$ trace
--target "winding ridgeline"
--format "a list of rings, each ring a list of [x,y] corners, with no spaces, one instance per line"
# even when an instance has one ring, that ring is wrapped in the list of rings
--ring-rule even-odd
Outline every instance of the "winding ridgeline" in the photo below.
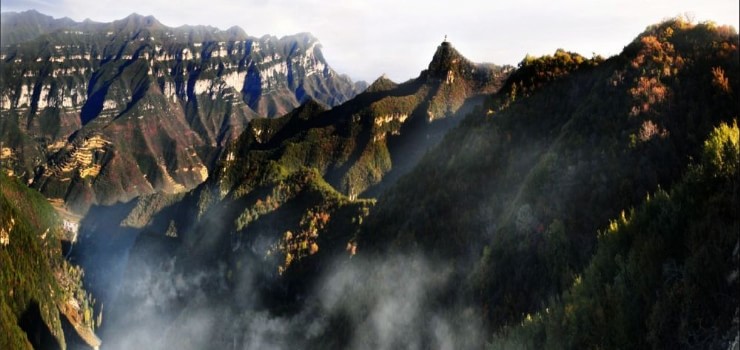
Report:
[[[3,16],[2,167],[51,198],[62,198],[70,208],[83,212],[92,204],[129,201],[110,216],[103,205],[92,208],[91,223],[114,217],[113,228],[90,229],[75,252],[79,256],[93,252],[84,240],[110,241],[109,232],[126,229],[137,234],[113,294],[98,276],[110,274],[105,261],[87,264],[86,287],[116,297],[106,300],[104,321],[95,328],[105,347],[114,349],[295,348],[319,349],[472,348],[508,349],[571,348],[730,348],[738,345],[740,263],[740,129],[740,53],[736,28],[675,18],[646,28],[615,57],[586,57],[560,49],[551,55],[524,58],[517,67],[472,63],[445,40],[439,45],[427,68],[416,78],[399,84],[382,76],[365,88],[329,70],[310,36],[252,39],[235,29],[224,31],[202,27],[166,28],[150,17],[133,16],[111,24],[79,23],[29,13]],[[90,313],[101,314],[96,303]]]

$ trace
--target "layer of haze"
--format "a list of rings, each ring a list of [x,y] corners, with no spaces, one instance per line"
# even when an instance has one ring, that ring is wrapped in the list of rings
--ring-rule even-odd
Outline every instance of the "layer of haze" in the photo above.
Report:
[[[611,0],[601,1],[579,0],[551,1],[539,0],[501,1],[475,1],[471,0],[443,1],[354,0],[331,2],[315,0],[248,0],[242,1],[220,0],[182,0],[174,2],[161,0],[2,0],[2,11],[21,11],[31,9],[56,17],[66,16],[78,21],[88,18],[96,21],[107,22],[125,17],[131,13],[154,16],[166,25],[200,24],[211,25],[224,29],[237,24],[249,34],[257,37],[267,34],[280,36],[310,31],[323,43],[325,57],[337,72],[349,74],[353,79],[371,81],[385,72],[391,79],[401,82],[416,76],[428,63],[436,47],[446,34],[457,49],[473,61],[516,65],[526,54],[539,55],[552,53],[558,48],[575,51],[589,57],[594,53],[609,56],[617,53],[647,26],[669,17],[686,14],[698,21],[712,20],[720,24],[729,24],[737,27],[739,7],[737,0]]]

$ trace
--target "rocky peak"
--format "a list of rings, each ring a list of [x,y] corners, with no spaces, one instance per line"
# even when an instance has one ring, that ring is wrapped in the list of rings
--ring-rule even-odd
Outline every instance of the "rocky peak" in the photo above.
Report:
[[[378,78],[367,88],[366,92],[379,92],[391,90],[397,87],[398,85],[387,77],[388,76],[384,74]]]
[[[145,28],[151,29],[158,28],[163,26],[155,17],[151,16],[144,16],[137,13],[132,13],[132,14],[120,20],[114,21],[113,23],[115,27],[120,30],[137,30]]]
[[[451,73],[458,76],[463,75],[467,75],[474,71],[475,65],[469,61],[454,48],[451,43],[445,40],[438,47],[428,68],[427,75],[427,79],[438,80],[444,80],[448,79]]]
[[[308,98],[308,99],[288,115],[292,115],[293,118],[297,118],[303,120],[307,120],[313,117],[318,115],[323,112],[327,111],[329,108],[322,103],[312,98]]]

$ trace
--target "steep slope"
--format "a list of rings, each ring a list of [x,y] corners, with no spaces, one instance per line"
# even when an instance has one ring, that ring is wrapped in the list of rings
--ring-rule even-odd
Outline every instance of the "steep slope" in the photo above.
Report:
[[[450,43],[444,42],[438,49],[428,69],[422,72],[419,78],[397,85],[383,77],[374,82],[365,93],[346,103],[327,111],[322,110],[314,104],[308,104],[295,113],[274,121],[255,120],[237,142],[229,146],[228,151],[233,161],[222,162],[222,166],[216,177],[225,191],[245,185],[261,177],[255,176],[268,160],[274,160],[291,171],[301,166],[316,167],[333,187],[352,198],[371,195],[379,191],[371,191],[391,172],[402,173],[415,164],[424,152],[439,141],[446,131],[460,121],[462,116],[482,101],[484,96],[497,90],[509,72],[507,67],[474,65],[457,52]]]
[[[323,181],[351,200],[366,196],[370,189],[387,181],[386,176],[393,170],[413,166],[423,152],[437,142],[445,131],[461,118],[456,113],[468,110],[485,94],[496,90],[506,73],[506,69],[482,67],[470,63],[447,43],[442,43],[430,65],[430,70],[422,72],[418,79],[397,86],[382,77],[354,99],[330,110],[316,102],[310,101],[281,118],[252,120],[240,138],[227,147],[211,178],[189,196],[194,198],[187,210],[198,213],[190,218],[195,220],[177,220],[176,226],[186,228],[196,223],[199,217],[222,206],[232,207],[229,213],[222,213],[220,209],[215,210],[223,221],[234,224],[235,235],[242,234],[254,215],[249,206],[238,205],[246,198],[254,195],[256,190],[265,186],[272,188],[293,173],[313,169]],[[448,65],[439,71],[434,67]],[[196,198],[198,207],[192,207]]]
[[[223,145],[240,134],[248,120],[261,116],[279,116],[311,98],[335,106],[354,96],[362,86],[333,71],[322,56],[318,40],[307,33],[281,38],[270,37],[252,38],[236,27],[223,31],[208,27],[165,27],[154,18],[135,15],[110,23],[52,21],[34,11],[18,14],[4,14],[4,35],[15,38],[32,32],[26,27],[37,26],[39,36],[15,40],[1,48],[2,82],[0,89],[1,133],[3,167],[30,181],[49,197],[65,199],[72,208],[84,212],[90,204],[109,204],[156,191],[182,192],[206,180],[209,167]]]
[[[62,256],[60,239],[63,235],[62,225],[55,211],[39,193],[24,186],[4,173],[0,173],[0,267],[0,329],[3,335],[0,339],[0,346],[4,349],[37,349],[66,348],[68,343],[81,344],[96,348],[101,344],[93,332],[95,321],[92,312],[93,299],[82,287],[82,269],[68,263]]]
[[[529,316],[522,325],[495,339],[493,347],[562,348],[684,348],[729,349],[738,344],[738,262],[740,258],[740,241],[737,234],[740,230],[740,186],[738,174],[740,167],[740,132],[736,123],[730,126],[723,124],[716,128],[705,143],[700,162],[691,166],[685,175],[669,193],[662,190],[646,198],[640,206],[610,223],[609,227],[599,234],[597,250],[582,276],[558,299],[550,302],[546,312]]]
[[[357,254],[384,255],[419,251],[454,266],[456,276],[447,288],[458,301],[482,311],[489,331],[520,323],[526,314],[541,310],[547,299],[568,289],[594,253],[597,230],[607,226],[611,218],[641,202],[647,193],[653,193],[659,188],[670,189],[702,151],[703,143],[715,126],[738,117],[738,36],[734,29],[707,23],[696,25],[674,19],[647,29],[619,55],[602,62],[585,60],[561,50],[552,56],[525,59],[484,113],[473,113],[411,172],[380,197],[359,236]],[[697,304],[707,303],[707,299],[696,299]]]
[[[429,67],[417,79],[398,85],[382,77],[354,99],[332,109],[311,100],[281,118],[252,120],[243,134],[228,146],[208,180],[175,203],[163,204],[157,199],[142,201],[128,222],[150,222],[131,253],[125,285],[151,286],[154,276],[177,276],[187,281],[197,279],[196,288],[182,288],[183,297],[158,300],[156,323],[171,324],[169,339],[193,339],[186,328],[178,325],[192,313],[227,308],[234,314],[253,312],[255,306],[288,313],[300,311],[305,297],[319,282],[318,277],[338,259],[342,261],[355,254],[355,236],[374,203],[370,192],[390,182],[389,173],[410,168],[428,148],[437,143],[443,134],[461,120],[461,114],[471,110],[487,95],[497,90],[509,72],[508,68],[470,63],[446,41],[438,49]],[[112,321],[103,332],[104,338],[111,337],[122,348],[140,345],[120,336],[116,330],[131,327],[148,334],[148,316],[126,312],[133,305],[139,305],[148,290],[124,291],[118,303],[109,309]],[[238,318],[227,324],[215,320],[214,333],[197,340],[213,345],[230,338],[234,329],[250,320]],[[148,220],[148,210],[161,212]],[[145,304],[141,309],[155,311]]]

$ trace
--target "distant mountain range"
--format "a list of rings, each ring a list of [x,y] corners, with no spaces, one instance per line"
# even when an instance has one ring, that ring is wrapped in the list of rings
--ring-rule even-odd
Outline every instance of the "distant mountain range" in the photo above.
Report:
[[[2,85],[0,89],[1,133],[3,167],[19,174],[50,197],[65,199],[74,209],[84,212],[90,204],[110,204],[157,191],[180,192],[198,185],[208,176],[209,166],[226,143],[240,134],[248,121],[255,118],[281,116],[309,99],[330,107],[345,102],[367,87],[363,82],[355,83],[331,69],[323,57],[318,40],[308,33],[280,38],[266,36],[254,39],[235,26],[225,31],[203,26],[166,27],[153,18],[135,14],[112,23],[76,22],[66,19],[54,19],[34,11],[2,14]]]

